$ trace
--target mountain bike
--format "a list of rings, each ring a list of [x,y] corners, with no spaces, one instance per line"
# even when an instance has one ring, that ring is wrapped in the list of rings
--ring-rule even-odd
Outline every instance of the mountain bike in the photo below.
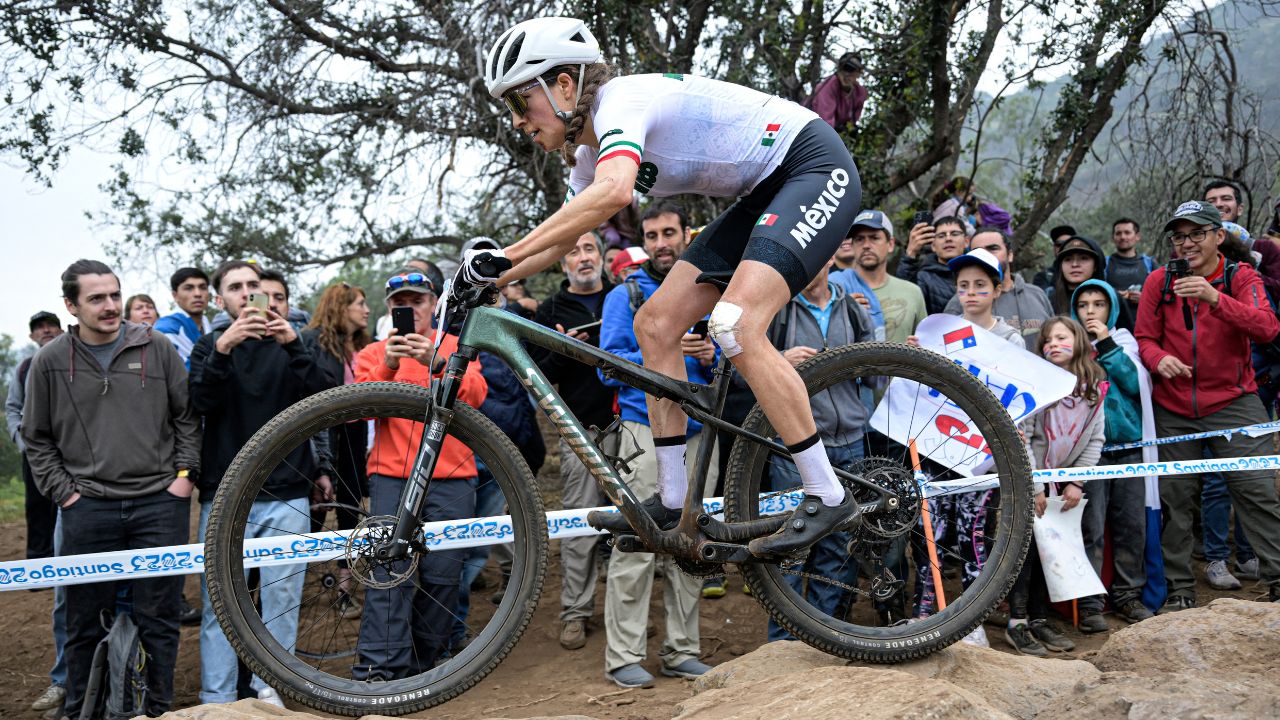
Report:
[[[860,432],[859,451],[835,468],[839,479],[858,501],[861,513],[803,556],[762,560],[746,551],[750,540],[776,531],[800,501],[794,487],[773,487],[790,457],[757,405],[740,425],[721,419],[733,369],[722,357],[709,386],[676,380],[491,306],[493,287],[468,284],[459,273],[438,299],[437,328],[458,328],[459,346],[430,387],[382,381],[347,385],[304,399],[269,422],[245,445],[224,477],[213,502],[206,538],[206,570],[212,607],[227,637],[248,667],[287,697],[326,712],[346,715],[411,713],[451,699],[479,682],[509,654],[535,613],[547,567],[548,523],[540,487],[516,447],[488,418],[457,398],[469,367],[479,359],[508,365],[633,530],[610,538],[616,552],[664,552],[691,575],[715,575],[736,564],[751,592],[778,625],[819,650],[853,660],[890,663],[927,655],[966,636],[998,605],[1016,578],[1031,537],[1031,471],[1024,446],[1010,415],[983,382],[947,358],[918,348],[886,343],[853,344],[824,351],[797,367],[812,398],[839,383],[856,383],[868,410],[906,396],[917,400],[890,408],[890,426]],[[562,355],[652,396],[676,401],[704,430],[679,525],[659,530],[624,480],[631,459],[606,454],[619,425],[588,429],[572,414],[531,357],[527,345]],[[416,452],[389,459],[370,452],[370,467],[396,465],[399,484],[380,479],[354,530],[337,534],[328,518],[318,532],[273,539],[267,551],[256,538],[279,534],[252,519],[254,503],[273,499],[262,488],[272,474],[296,472],[287,459],[296,448],[347,423],[368,421],[408,429],[419,440]],[[986,478],[997,486],[985,506],[985,563],[962,582],[949,575],[965,559],[922,527],[932,501],[923,497],[922,477],[956,476],[914,441],[938,421],[942,410],[967,416],[966,436],[946,432],[972,452],[989,455]],[[305,577],[294,639],[273,636],[278,618],[262,618],[256,605],[257,567],[273,562]],[[715,431],[735,435],[724,481],[723,517],[702,503]],[[930,617],[905,620],[912,576],[935,578],[949,602]],[[485,548],[503,552],[502,588],[489,603],[476,575]],[[439,462],[451,442],[464,448],[476,467]],[[727,274],[704,274],[698,280],[726,287]],[[335,580],[339,572],[351,579],[344,591]],[[887,392],[896,382],[915,392]],[[460,481],[476,491],[456,493]]]

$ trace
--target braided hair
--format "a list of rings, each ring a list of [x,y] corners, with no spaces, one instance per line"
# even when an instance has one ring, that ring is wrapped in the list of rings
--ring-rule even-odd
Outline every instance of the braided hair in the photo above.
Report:
[[[579,98],[566,127],[566,142],[561,151],[563,160],[568,167],[575,167],[576,161],[577,139],[595,102],[599,88],[616,76],[616,68],[606,63],[586,64],[582,72]],[[561,72],[573,77],[578,77],[579,65],[565,65],[554,68],[543,77],[550,86]]]

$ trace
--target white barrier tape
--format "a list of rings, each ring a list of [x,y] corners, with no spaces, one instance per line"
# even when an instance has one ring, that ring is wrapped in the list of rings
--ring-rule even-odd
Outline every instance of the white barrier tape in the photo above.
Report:
[[[115,580],[204,573],[204,544],[196,543],[187,545],[5,562],[0,563],[0,591],[43,588]],[[350,530],[245,540],[245,569],[265,566],[329,561],[342,556]],[[423,540],[429,548],[439,550],[484,546],[510,542],[514,532],[509,515],[428,523],[423,526]],[[617,512],[614,507],[607,507],[550,511],[545,514],[549,539],[562,539],[603,533],[592,528],[586,522],[587,514],[594,510]],[[762,498],[761,512],[771,514],[787,511],[797,506],[802,498],[799,492]],[[704,501],[704,509],[715,516],[723,512],[723,497]]]
[[[0,591],[41,588],[124,579],[204,573],[203,543],[140,550],[122,551],[0,563]],[[1155,475],[1167,476],[1208,472],[1233,472],[1255,470],[1280,470],[1280,455],[1243,458],[1129,464],[1035,471],[1034,478],[1040,481],[1090,480]],[[245,568],[332,560],[341,556],[349,531],[332,532],[245,540]],[[508,515],[429,523],[423,526],[425,544],[434,549],[453,549],[507,543],[514,532]],[[617,511],[611,507],[551,511],[546,514],[549,539],[557,539],[602,534],[588,525],[585,518],[592,510]],[[923,482],[922,493],[927,497],[986,490],[999,486],[995,474],[967,478]],[[802,498],[799,491],[762,497],[761,513],[774,514],[795,508]],[[706,511],[715,515],[723,512],[723,497],[704,501]]]
[[[1102,448],[1106,452],[1140,448],[1213,437],[1224,436],[1230,439],[1233,435],[1238,433],[1251,437],[1255,437],[1280,432],[1280,420],[1236,428],[1202,432],[1156,439],[1148,441],[1141,441],[1108,445]]]

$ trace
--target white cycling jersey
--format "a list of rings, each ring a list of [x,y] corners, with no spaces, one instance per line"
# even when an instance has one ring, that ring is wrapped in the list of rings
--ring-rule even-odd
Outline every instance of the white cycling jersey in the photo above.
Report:
[[[681,74],[648,74],[614,78],[599,89],[591,123],[600,142],[599,150],[585,145],[577,147],[577,165],[570,174],[568,199],[591,184],[599,161],[621,156],[633,159],[639,167],[635,188],[640,193],[659,197],[687,193],[716,197],[742,197],[780,166],[795,135],[818,115],[796,103],[727,82]]]

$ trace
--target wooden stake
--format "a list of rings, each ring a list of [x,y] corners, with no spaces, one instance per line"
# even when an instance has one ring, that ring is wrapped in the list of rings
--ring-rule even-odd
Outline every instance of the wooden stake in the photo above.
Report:
[[[935,587],[938,609],[943,611],[946,607],[946,601],[930,512],[927,498],[922,498],[922,519],[924,524],[927,552],[931,567],[931,571]],[[921,463],[914,438],[907,443],[914,471],[918,473],[921,469]]]

